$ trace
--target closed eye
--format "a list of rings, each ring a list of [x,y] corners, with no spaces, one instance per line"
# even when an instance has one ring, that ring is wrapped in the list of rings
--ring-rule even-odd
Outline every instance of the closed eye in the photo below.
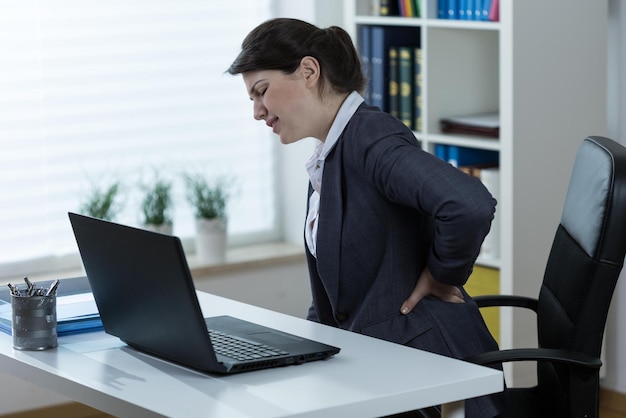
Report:
[[[266,80],[259,80],[252,86],[249,92],[251,100],[254,100],[254,98],[263,96],[267,90],[268,87],[267,84],[263,83]],[[257,86],[261,83],[265,84],[262,88],[261,90],[257,89]]]

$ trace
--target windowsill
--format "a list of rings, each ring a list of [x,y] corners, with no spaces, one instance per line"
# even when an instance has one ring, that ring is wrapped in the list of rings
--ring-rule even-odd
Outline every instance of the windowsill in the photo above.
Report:
[[[188,263],[193,277],[204,276],[209,276],[213,274],[233,272],[254,269],[266,266],[286,264],[302,262],[306,260],[303,246],[299,245],[280,242],[275,242],[231,248],[227,252],[225,263],[207,265],[199,264],[193,254],[187,257]],[[28,276],[32,282],[52,280],[59,278],[75,277],[86,275],[82,267],[78,269],[51,272]],[[22,283],[17,279],[0,279],[0,285],[4,285],[8,282],[15,284]]]
[[[263,244],[239,247],[234,248],[227,251],[226,261],[220,264],[204,265],[199,264],[192,255],[187,258],[190,269],[194,277],[201,275],[205,276],[218,273],[231,272],[253,269],[260,267],[300,262],[306,261],[303,245],[276,242]]]

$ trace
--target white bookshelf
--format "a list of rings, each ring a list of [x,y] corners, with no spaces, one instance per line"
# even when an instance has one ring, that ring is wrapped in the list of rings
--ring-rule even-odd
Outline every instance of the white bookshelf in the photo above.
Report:
[[[554,234],[558,224],[576,150],[587,135],[606,135],[607,123],[607,50],[608,4],[603,1],[573,2],[569,0],[500,0],[500,22],[437,20],[437,0],[421,0],[421,18],[372,16],[372,0],[345,0],[344,5],[344,25],[356,41],[358,25],[408,26],[421,28],[422,67],[423,131],[414,133],[426,150],[433,151],[435,144],[450,144],[498,151],[500,158],[500,196],[498,206],[500,221],[499,260],[478,260],[479,264],[500,269],[500,293],[537,296]],[[438,128],[441,117],[492,111],[500,111],[500,138],[496,139],[442,134]],[[526,313],[501,309],[500,342],[502,348],[518,347],[535,343],[534,317]],[[529,365],[507,370],[515,384],[529,383]]]

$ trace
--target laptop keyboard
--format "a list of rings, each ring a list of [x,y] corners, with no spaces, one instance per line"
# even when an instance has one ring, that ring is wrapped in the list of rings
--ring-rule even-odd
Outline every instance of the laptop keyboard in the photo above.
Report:
[[[274,347],[244,339],[218,331],[209,329],[209,333],[215,352],[217,353],[240,361],[264,359],[289,354],[286,352]]]

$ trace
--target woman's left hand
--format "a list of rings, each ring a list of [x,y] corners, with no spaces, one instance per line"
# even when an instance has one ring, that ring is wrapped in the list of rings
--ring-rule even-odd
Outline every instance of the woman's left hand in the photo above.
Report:
[[[405,300],[400,309],[401,313],[406,315],[411,312],[420,300],[425,297],[431,295],[445,302],[456,303],[464,303],[463,295],[458,287],[441,283],[435,280],[428,269],[426,267],[422,272],[413,291],[407,300]]]

